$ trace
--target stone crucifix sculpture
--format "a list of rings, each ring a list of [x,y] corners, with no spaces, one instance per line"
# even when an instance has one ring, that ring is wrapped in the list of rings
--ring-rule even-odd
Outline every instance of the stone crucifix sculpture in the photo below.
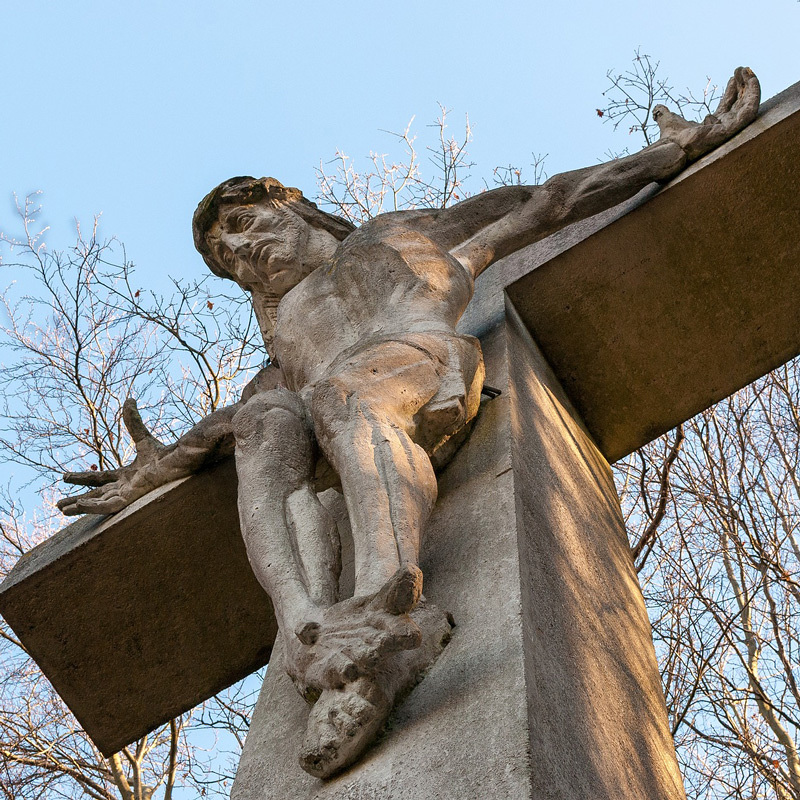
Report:
[[[68,473],[67,482],[96,488],[58,503],[64,514],[106,514],[120,510],[158,486],[193,473],[227,453],[235,452],[241,527],[252,569],[274,604],[283,639],[285,669],[312,708],[299,761],[307,772],[326,779],[356,761],[380,732],[397,701],[418,681],[447,643],[450,627],[446,613],[424,602],[419,557],[421,539],[438,494],[434,467],[444,463],[464,438],[479,408],[485,370],[478,340],[455,331],[472,296],[475,278],[496,261],[574,222],[618,204],[652,182],[669,180],[688,164],[725,141],[754,119],[759,105],[759,84],[751,69],[739,68],[730,80],[716,113],[699,125],[657,106],[654,115],[662,134],[659,142],[623,159],[558,175],[537,187],[504,187],[479,194],[448,209],[403,211],[381,215],[356,229],[273,179],[234,178],[218,186],[201,202],[194,217],[195,244],[214,273],[235,281],[250,294],[273,364],[254,379],[236,405],[215,411],[172,445],[159,443],[145,427],[132,400],[125,402],[124,419],[138,450],[133,464],[113,471]],[[346,501],[355,547],[355,591],[352,598],[338,597],[340,556],[335,524],[317,498],[319,489],[339,482]]]

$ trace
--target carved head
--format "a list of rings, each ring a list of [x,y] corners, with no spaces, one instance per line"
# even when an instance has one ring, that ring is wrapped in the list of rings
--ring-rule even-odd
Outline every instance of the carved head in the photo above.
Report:
[[[248,176],[230,178],[212,190],[199,204],[193,218],[194,244],[214,274],[234,281],[251,293],[254,309],[268,350],[272,356],[272,335],[280,298],[309,274],[329,261],[338,244],[355,228],[350,222],[320,210],[296,188],[286,187],[273,178],[256,179]]]
[[[328,259],[338,243],[354,230],[354,226],[345,220],[322,211],[296,188],[286,187],[274,179],[242,176],[229,179],[212,190],[199,204],[193,218],[194,244],[213,273],[235,281],[248,290],[261,289],[281,296]]]

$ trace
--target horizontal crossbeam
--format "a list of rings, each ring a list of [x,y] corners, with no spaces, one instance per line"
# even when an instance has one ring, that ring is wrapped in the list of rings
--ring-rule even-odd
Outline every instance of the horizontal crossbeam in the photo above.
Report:
[[[741,134],[685,172],[652,198],[646,191],[637,200],[605,215],[605,225],[576,226],[563,237],[560,252],[507,287],[510,297],[605,456],[612,463],[799,354],[800,349],[800,83],[763,105],[759,118]]]

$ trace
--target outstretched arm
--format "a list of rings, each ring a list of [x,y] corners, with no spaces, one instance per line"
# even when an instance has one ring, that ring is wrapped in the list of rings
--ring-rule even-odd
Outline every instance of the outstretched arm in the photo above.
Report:
[[[759,81],[750,69],[739,67],[730,80],[717,110],[701,123],[690,122],[660,106],[655,107],[654,116],[660,128],[661,138],[658,142],[633,155],[606,163],[557,175],[540,186],[504,187],[475,196],[437,215],[432,233],[475,277],[499,259],[549,235],[569,224],[596,214],[629,198],[654,181],[667,181],[679,173],[684,167],[730,138],[755,118],[760,100]]]

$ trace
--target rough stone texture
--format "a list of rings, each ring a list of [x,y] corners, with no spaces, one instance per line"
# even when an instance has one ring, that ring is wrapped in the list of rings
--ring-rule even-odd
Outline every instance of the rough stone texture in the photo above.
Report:
[[[474,292],[474,279],[504,256],[631,197],[651,182],[672,179],[689,163],[723,143],[756,118],[760,94],[759,82],[750,68],[737,68],[714,115],[697,125],[659,106],[653,110],[662,135],[658,143],[622,159],[554,176],[542,186],[508,186],[477,195],[447,209],[407,211],[379,215],[354,230],[343,230],[273,178],[236,177],[222,183],[202,201],[194,218],[195,242],[213,271],[229,276],[255,297],[281,297],[274,320],[274,351],[287,387],[251,398],[233,418],[242,534],[254,573],[273,601],[283,638],[282,664],[302,696],[315,701],[300,748],[302,768],[315,777],[328,778],[354,762],[373,741],[407,686],[419,677],[420,662],[411,658],[426,636],[411,619],[422,585],[419,545],[437,498],[437,480],[428,457],[472,422],[480,403],[484,366],[476,339],[454,331]],[[339,476],[349,514],[355,553],[355,598],[337,600],[333,582],[338,558],[331,527],[314,491],[315,443]],[[271,319],[262,326],[269,337]]]
[[[485,402],[472,434],[440,478],[440,498],[428,527],[422,560],[427,598],[456,615],[453,639],[425,678],[393,715],[388,733],[353,769],[325,783],[306,775],[296,762],[308,710],[275,659],[267,675],[232,792],[232,800],[376,800],[399,797],[445,800],[519,799],[606,800],[679,800],[684,797],[668,727],[648,621],[632,564],[609,467],[579,423],[537,349],[511,311],[508,334],[501,325],[483,341],[489,384],[504,389],[500,398]]]
[[[660,120],[663,141],[627,158],[555,176],[543,187],[503,187],[445,209],[382,215],[356,229],[321,213],[274,179],[237,178],[223,183],[202,202],[195,219],[196,242],[210,267],[250,291],[268,341],[274,322],[275,352],[287,387],[258,392],[235,406],[219,410],[167,448],[152,439],[129,403],[126,422],[137,444],[137,460],[117,471],[73,474],[70,481],[96,488],[61,505],[69,513],[118,511],[150,489],[197,470],[235,438],[241,527],[253,574],[272,597],[286,639],[285,663],[301,693],[322,697],[310,719],[306,739],[307,770],[326,776],[358,755],[390,710],[403,681],[382,681],[402,660],[399,649],[422,638],[405,615],[416,604],[418,544],[436,495],[436,480],[426,455],[463,430],[478,408],[483,367],[474,341],[453,330],[473,294],[472,279],[502,257],[636,193],[651,182],[675,176],[691,158],[716,146],[755,118],[759,83],[751,71],[740,67],[730,83],[717,116],[697,128],[666,112]],[[232,627],[218,612],[223,596],[246,569],[240,562],[201,551],[211,571],[235,565],[223,582],[177,579],[185,606],[167,610],[181,625],[190,618],[192,651],[183,641],[184,629],[162,631],[153,615],[124,629],[142,663],[154,662],[155,699],[147,705],[155,724],[179,710],[170,693],[187,696],[185,675],[172,670],[171,648],[191,653],[206,683],[187,692],[194,700],[238,676],[228,668],[242,653],[219,665],[196,645],[221,637],[211,626]],[[314,490],[315,443],[338,473],[347,499],[355,542],[355,602],[334,604],[333,580],[339,555],[322,530],[333,532]],[[117,550],[119,564],[107,570],[115,578],[141,552],[156,556],[155,585],[143,588],[162,601],[160,581],[175,579],[158,561],[159,550],[138,544]],[[125,623],[137,611],[136,592],[127,586],[119,595]],[[68,646],[53,638],[67,673],[75,673]],[[120,537],[108,528],[92,540],[99,550]],[[198,551],[203,536],[192,530],[180,544]],[[193,591],[210,600],[218,617],[192,598]],[[181,545],[172,543],[172,563],[181,569]],[[263,618],[252,642],[262,643],[267,626]],[[110,711],[102,702],[94,710],[101,721]],[[91,688],[95,678],[86,670],[80,676]],[[494,591],[508,591],[508,582],[495,582]],[[75,708],[88,725],[88,710]],[[269,317],[282,295],[277,318]],[[204,534],[220,523],[208,521]],[[518,580],[509,582],[518,598]],[[48,585],[57,592],[60,579]]]
[[[565,800],[612,798],[659,800],[684,796],[667,717],[648,619],[632,559],[610,467],[586,431],[542,355],[509,302],[508,309],[508,351],[511,403],[511,443],[517,528],[519,536],[524,651],[532,760],[532,797]]]
[[[147,718],[151,728],[264,661],[275,631],[271,615],[259,616],[264,608],[258,591],[246,605],[256,616],[236,612],[234,626],[207,612],[207,603],[216,608],[238,608],[235,592],[253,581],[248,564],[231,549],[208,550],[206,544],[237,539],[231,477],[226,478],[229,494],[210,499],[224,518],[204,517],[199,531],[183,521],[201,516],[210,490],[202,475],[179,484],[182,491],[169,496],[170,510],[133,549],[125,547],[126,535],[116,535],[133,513],[149,514],[149,503],[165,496],[159,490],[95,529],[91,541],[103,557],[93,563],[113,577],[114,587],[110,602],[102,606],[95,592],[97,570],[62,570],[59,563],[70,563],[73,535],[68,532],[30,558],[40,564],[35,576],[22,567],[0,591],[0,610],[36,644],[32,649],[58,688],[63,687],[83,724],[108,750],[141,734]],[[478,272],[489,262],[491,247],[518,247],[520,230],[532,220],[524,218],[525,197],[536,195],[534,190],[516,189],[509,193],[482,195],[463,212],[434,214],[443,232],[458,244],[454,252]],[[478,281],[478,294],[458,330],[478,335],[489,330],[503,315],[502,287],[538,266],[579,232],[601,228],[608,216],[601,215],[551,237],[486,272]],[[615,162],[589,170],[600,182],[601,205],[631,190],[631,171]],[[29,594],[45,590],[58,599],[59,611],[70,603],[68,613],[53,614],[53,622],[30,626],[25,609]],[[672,159],[666,164],[650,155],[632,157],[639,185],[680,167],[681,155],[671,146],[660,150]],[[71,642],[76,627],[81,627],[75,639],[84,642],[83,660],[97,661],[118,682],[106,681],[113,704],[103,694],[97,702],[95,668],[77,669]],[[597,192],[573,175],[561,177],[578,216],[596,208]],[[497,219],[509,201],[509,225],[488,225],[487,235],[458,240],[488,218]],[[182,619],[180,637],[155,622],[157,612],[169,619],[179,607]],[[324,300],[330,302],[332,292],[322,292],[311,313],[298,316],[300,333],[308,333],[308,322]],[[425,214],[409,213],[402,238],[414,239],[415,219],[425,228]],[[195,579],[201,558],[213,574],[208,589]],[[193,684],[179,666],[188,663],[206,680],[204,687]],[[218,661],[198,657],[210,644],[212,653],[217,640],[223,641]],[[178,594],[177,600],[152,588],[171,581]],[[168,539],[172,560],[160,557],[161,538]],[[100,626],[81,622],[94,619],[101,608],[105,618]],[[612,216],[636,206],[637,200],[608,213]],[[380,281],[396,297],[412,296]],[[320,326],[326,343],[331,344],[330,327]],[[143,652],[147,638],[147,657],[131,658],[129,654]],[[542,220],[538,235],[553,228]],[[146,615],[128,613],[141,607],[149,609]],[[217,573],[226,575],[225,582],[213,583]],[[136,579],[143,574],[151,576],[152,583]],[[359,301],[355,310],[372,312]],[[112,724],[114,737],[101,732]],[[492,505],[476,500],[483,512]],[[401,314],[398,321],[405,325],[409,320]],[[462,569],[456,558],[451,568]],[[640,199],[653,193],[645,188]],[[365,284],[376,286],[374,276]],[[43,563],[55,555],[54,564]]]
[[[111,518],[84,517],[26,555],[11,572],[0,590],[0,610],[99,748],[108,755],[268,662],[277,628],[271,604],[249,568],[238,524],[235,472],[231,461],[192,478],[159,489]]]
[[[527,253],[513,257],[526,260],[527,273],[507,289],[517,308],[607,458],[613,462],[800,353],[800,83],[763,105],[759,119],[728,143],[686,171],[653,198],[648,190],[620,216],[619,209],[605,215],[606,225],[598,231],[599,218],[587,223],[588,237],[575,225],[562,240],[560,250],[534,271]]]

